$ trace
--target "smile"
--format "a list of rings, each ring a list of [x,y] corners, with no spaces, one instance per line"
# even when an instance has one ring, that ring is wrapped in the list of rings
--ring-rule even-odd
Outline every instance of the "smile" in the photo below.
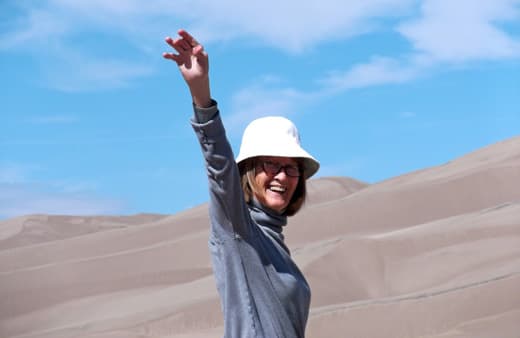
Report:
[[[270,186],[269,189],[270,190],[274,192],[281,193],[285,193],[287,189],[286,187],[278,186]]]

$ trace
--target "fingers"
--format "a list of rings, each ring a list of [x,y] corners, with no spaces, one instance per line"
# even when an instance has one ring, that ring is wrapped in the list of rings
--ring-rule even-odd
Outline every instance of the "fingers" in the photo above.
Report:
[[[175,40],[170,37],[166,37],[165,42],[173,48],[178,54],[167,52],[163,53],[163,58],[168,59],[174,61],[178,64],[176,65],[180,65],[183,63],[183,59],[182,55],[186,55],[186,52],[190,49],[189,45],[181,39],[175,39]]]
[[[176,62],[178,66],[182,64],[182,60],[178,57],[180,56],[173,53],[165,53],[167,52],[163,53],[163,58],[168,59],[169,59]]]
[[[190,45],[187,41],[182,38],[174,39],[170,37],[166,37],[165,39],[166,43],[176,50],[178,53],[182,53],[192,49]]]
[[[199,45],[200,45],[196,39],[193,36],[183,29],[180,29],[178,32],[179,36],[180,36],[188,43],[190,47],[195,47]]]
[[[208,57],[204,50],[203,46],[191,35],[186,31],[181,28],[178,32],[179,38],[175,39],[168,37],[165,38],[165,42],[174,49],[179,54],[173,53],[163,53],[163,58],[175,61],[179,65],[184,64],[191,55],[198,57]]]
[[[163,58],[168,59],[169,59],[176,62],[179,66],[182,62],[180,55],[178,54],[173,53],[169,52],[164,52],[163,54]],[[180,53],[179,47],[177,45],[174,40],[170,37],[166,37],[165,39],[166,43],[176,50],[176,51]]]
[[[171,37],[166,37],[166,42],[171,46],[177,50],[179,48],[183,50],[188,50],[195,47],[200,46],[200,43],[191,35],[186,31],[182,29],[181,28],[178,32],[180,38],[176,39],[172,39]]]

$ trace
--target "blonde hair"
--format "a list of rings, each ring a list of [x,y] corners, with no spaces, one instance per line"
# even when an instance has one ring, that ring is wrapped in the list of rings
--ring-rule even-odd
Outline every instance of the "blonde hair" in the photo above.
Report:
[[[239,169],[241,180],[241,184],[246,204],[251,201],[255,194],[259,194],[260,192],[255,180],[256,172],[256,157],[254,158],[250,158],[239,163]],[[289,216],[293,216],[300,210],[304,203],[306,198],[306,181],[303,175],[299,177],[297,186],[287,207],[284,212],[284,215]],[[302,164],[298,161],[300,168]]]

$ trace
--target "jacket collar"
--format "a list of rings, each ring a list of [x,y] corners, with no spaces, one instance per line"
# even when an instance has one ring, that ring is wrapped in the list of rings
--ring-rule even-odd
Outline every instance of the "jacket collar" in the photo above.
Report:
[[[283,226],[287,225],[287,216],[279,213],[262,205],[257,200],[253,198],[249,204],[249,208],[250,214],[252,218],[261,228],[281,245],[288,251],[284,243]]]

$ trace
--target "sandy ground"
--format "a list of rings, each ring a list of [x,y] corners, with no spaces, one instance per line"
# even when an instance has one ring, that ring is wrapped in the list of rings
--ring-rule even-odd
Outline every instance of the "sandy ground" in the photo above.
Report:
[[[344,177],[325,177],[309,181],[309,201],[303,210],[290,220],[285,232],[292,254],[306,275],[313,292],[311,312],[307,329],[307,337],[331,337],[520,338],[520,136],[484,148],[445,164],[400,176],[372,185]],[[0,337],[69,338],[221,337],[223,330],[219,301],[212,275],[207,243],[208,233],[207,205],[203,205],[175,215],[102,216],[98,217],[33,215],[0,221]]]

